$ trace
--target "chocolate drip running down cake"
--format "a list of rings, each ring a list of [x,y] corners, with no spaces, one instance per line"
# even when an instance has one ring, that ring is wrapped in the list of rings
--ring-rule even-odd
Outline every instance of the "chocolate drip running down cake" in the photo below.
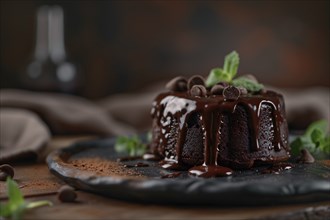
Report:
[[[257,92],[252,93],[243,87],[236,87],[222,82],[207,88],[201,76],[193,76],[187,81],[182,77],[178,77],[169,82],[167,86],[171,91],[159,94],[154,101],[151,113],[153,118],[151,150],[157,155],[164,159],[162,163],[164,168],[171,169],[189,169],[190,174],[206,177],[231,175],[233,169],[245,169],[262,164],[271,164],[289,159],[288,132],[282,95],[275,92],[262,89]]]

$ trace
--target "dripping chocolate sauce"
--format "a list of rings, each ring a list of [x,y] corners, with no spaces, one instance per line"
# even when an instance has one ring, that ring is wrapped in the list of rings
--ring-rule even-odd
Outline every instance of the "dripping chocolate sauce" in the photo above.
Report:
[[[170,123],[173,118],[179,122],[178,140],[176,144],[176,149],[177,155],[169,158],[165,156],[165,158],[161,164],[163,168],[168,169],[180,170],[185,169],[182,163],[182,153],[187,131],[187,122],[192,113],[198,113],[201,117],[202,126],[204,137],[204,161],[203,165],[190,168],[189,173],[193,175],[204,177],[226,176],[234,173],[230,168],[224,167],[218,165],[218,146],[221,141],[217,135],[220,124],[220,117],[224,114],[233,114],[238,105],[242,105],[246,110],[249,115],[250,121],[250,128],[251,136],[257,138],[251,139],[251,151],[260,151],[260,146],[258,138],[260,119],[260,110],[263,104],[269,105],[273,108],[272,115],[274,123],[274,134],[273,145],[275,151],[280,151],[282,146],[286,146],[284,145],[281,133],[279,128],[286,122],[279,110],[283,104],[280,98],[272,92],[266,92],[266,94],[250,96],[248,95],[239,97],[237,100],[225,101],[223,96],[215,95],[206,98],[192,97],[186,93],[170,92],[159,95],[153,105],[152,112],[152,116],[157,118],[157,123],[162,129],[159,142],[160,148],[164,149],[167,144],[167,139],[166,135],[171,130]]]
[[[294,166],[290,163],[277,163],[279,164],[275,164],[263,170],[261,170],[261,173],[264,174],[278,174],[283,171],[288,170],[289,170]]]

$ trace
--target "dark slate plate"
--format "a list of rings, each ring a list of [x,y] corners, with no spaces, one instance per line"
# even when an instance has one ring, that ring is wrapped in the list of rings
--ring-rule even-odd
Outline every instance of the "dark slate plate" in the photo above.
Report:
[[[116,176],[103,176],[99,175],[95,172],[83,172],[70,165],[71,159],[88,158],[101,158],[107,160],[114,161],[118,158],[124,156],[119,154],[114,151],[113,146],[116,139],[105,139],[92,141],[80,142],[72,145],[64,149],[53,152],[48,156],[47,161],[50,171],[57,176],[75,188],[92,192],[119,199],[137,202],[169,204],[194,205],[235,206],[247,206],[264,205],[287,204],[324,201],[330,200],[330,167],[324,163],[316,163],[308,165],[304,164],[293,164],[293,169],[281,171],[279,174],[263,174],[259,171],[266,168],[259,168],[258,170],[240,171],[235,172],[233,176],[207,179],[188,176],[184,170],[178,178],[172,178],[162,179],[161,175],[167,174],[173,172],[162,169],[157,162],[148,161],[149,167],[144,167],[124,168],[127,169],[132,169],[147,177],[143,179],[130,179],[124,176],[120,177]],[[135,164],[141,160],[122,162],[128,164]]]

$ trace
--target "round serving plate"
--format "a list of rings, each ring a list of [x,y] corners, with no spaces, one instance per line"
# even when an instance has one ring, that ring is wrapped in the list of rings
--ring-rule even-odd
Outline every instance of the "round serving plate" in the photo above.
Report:
[[[118,162],[118,158],[124,158],[124,154],[117,153],[114,149],[116,138],[79,142],[65,148],[53,152],[46,158],[50,171],[58,177],[73,187],[113,198],[135,202],[166,204],[228,206],[251,206],[285,204],[316,202],[330,200],[330,169],[329,164],[318,162],[311,164],[293,164],[292,168],[275,173],[264,174],[261,170],[267,168],[260,168],[243,171],[237,171],[231,176],[205,179],[188,175],[187,171],[170,171],[162,169],[157,161],[147,161],[140,159]],[[98,160],[111,163],[106,173],[100,172],[89,163]],[[135,166],[140,162],[147,166]],[[80,166],[75,165],[74,162],[80,161]],[[175,178],[163,178],[165,177],[177,177]],[[126,171],[121,173],[117,170]],[[88,167],[87,171],[83,167]]]

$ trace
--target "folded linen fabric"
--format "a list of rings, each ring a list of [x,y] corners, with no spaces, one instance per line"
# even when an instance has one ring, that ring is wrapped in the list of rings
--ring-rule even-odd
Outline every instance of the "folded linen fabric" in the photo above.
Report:
[[[134,129],[126,125],[116,121],[100,107],[88,100],[81,97],[69,95],[53,93],[44,93],[21,90],[7,90],[0,90],[0,106],[3,107],[19,108],[29,110],[37,114],[48,126],[53,134],[92,134],[104,136],[120,135],[134,132]]]
[[[12,161],[28,159],[37,160],[39,156],[39,152],[41,152],[46,145],[50,138],[50,133],[48,128],[46,124],[34,113],[30,111],[21,109],[1,108],[0,111],[0,163],[3,163]]]
[[[32,92],[21,90],[7,90],[0,90],[0,163],[17,161],[21,162],[27,160],[36,160],[43,155],[43,150],[52,135],[93,135],[105,137],[128,134],[135,132],[133,128],[115,120],[100,107],[92,102],[80,97],[61,94]]]

